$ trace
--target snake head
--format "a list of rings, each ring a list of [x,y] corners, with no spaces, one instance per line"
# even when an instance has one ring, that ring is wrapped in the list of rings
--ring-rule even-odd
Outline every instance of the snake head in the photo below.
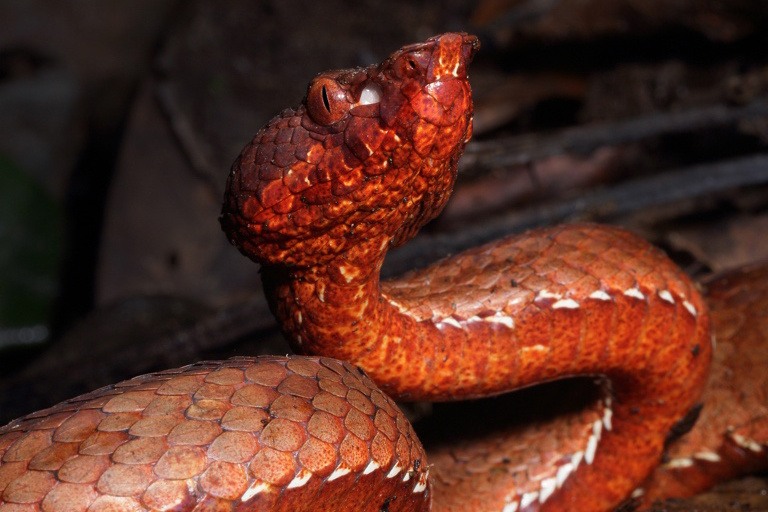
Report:
[[[361,241],[375,240],[381,246],[402,244],[442,210],[452,189],[459,158],[471,135],[473,106],[466,68],[480,45],[474,36],[449,32],[400,49],[382,63],[371,67],[321,73],[310,82],[306,96],[298,108],[285,110],[263,127],[234,163],[228,181],[220,223],[229,238],[245,255],[260,263],[302,267],[325,264]]]

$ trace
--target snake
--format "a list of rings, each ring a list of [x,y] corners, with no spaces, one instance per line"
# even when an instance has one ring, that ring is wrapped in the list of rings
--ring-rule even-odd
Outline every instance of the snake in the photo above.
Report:
[[[715,409],[727,434],[688,433],[694,444],[671,456],[670,436],[697,412],[712,360],[712,321],[735,304],[711,309],[697,286],[663,252],[625,229],[591,224],[570,224],[513,235],[448,258],[394,280],[381,280],[380,270],[387,251],[408,241],[445,206],[455,181],[459,159],[472,134],[473,104],[467,69],[479,46],[478,38],[465,33],[446,33],[397,50],[381,63],[364,68],[323,72],[313,79],[300,106],[282,111],[256,134],[231,167],[220,221],[231,243],[259,265],[269,305],[297,355],[246,357],[201,362],[126,380],[15,420],[0,429],[0,512],[205,511],[466,511],[470,512],[607,511],[628,503],[646,507],[654,497],[695,493],[714,483],[710,464],[749,453],[764,458],[761,443],[742,417],[751,402],[726,420],[725,406]],[[595,400],[530,424],[517,423],[468,439],[453,438],[426,450],[395,400],[489,402],[499,410],[499,394],[553,381],[572,401],[575,388],[562,379],[581,376],[590,382]],[[748,324],[722,320],[730,341]],[[686,487],[688,470],[697,470],[705,477]],[[487,423],[480,415],[468,423]]]

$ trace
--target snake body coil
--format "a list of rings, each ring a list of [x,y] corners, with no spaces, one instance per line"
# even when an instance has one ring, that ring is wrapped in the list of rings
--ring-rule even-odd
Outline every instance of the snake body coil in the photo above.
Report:
[[[22,418],[0,430],[0,511],[208,510],[362,510],[366,511],[455,510],[516,512],[526,510],[609,510],[626,500],[660,461],[668,432],[695,405],[705,381],[711,354],[708,307],[687,277],[660,252],[626,230],[590,225],[563,226],[507,238],[449,259],[397,281],[379,282],[379,272],[387,248],[404,243],[443,208],[453,186],[459,158],[472,133],[472,103],[466,68],[479,45],[472,35],[449,33],[398,50],[383,63],[368,68],[324,73],[315,78],[301,107],[281,113],[256,135],[231,169],[221,225],[241,251],[263,265],[263,278],[272,308],[297,352],[319,354],[329,358],[243,358],[205,363],[133,379]],[[430,454],[432,465],[407,421],[388,396],[401,399],[453,400],[489,396],[538,383],[578,375],[600,375],[606,384],[595,406],[556,420],[544,435],[537,429],[517,429],[518,438],[495,437]]]

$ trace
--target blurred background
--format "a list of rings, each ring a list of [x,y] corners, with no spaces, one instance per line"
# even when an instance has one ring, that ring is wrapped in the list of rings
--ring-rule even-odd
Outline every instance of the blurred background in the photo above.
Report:
[[[435,2],[192,0],[0,0],[0,422],[129,376],[209,358],[288,352],[262,297],[257,267],[229,246],[217,223],[229,164],[264,123],[282,109],[299,104],[310,79],[320,71],[377,63],[398,47],[446,31],[468,31],[480,36],[483,46],[470,71],[476,103],[475,135],[462,161],[456,193],[443,215],[414,242],[391,255],[385,272],[392,275],[497,236],[540,225],[587,219],[627,226],[661,246],[697,278],[768,257],[768,4],[763,0],[454,0]]]

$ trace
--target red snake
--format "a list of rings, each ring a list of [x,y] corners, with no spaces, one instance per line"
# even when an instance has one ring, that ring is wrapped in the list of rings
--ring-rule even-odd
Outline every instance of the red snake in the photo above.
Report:
[[[709,310],[693,283],[657,249],[622,229],[589,225],[569,225],[510,237],[445,260],[397,281],[379,282],[379,271],[387,249],[407,241],[442,209],[454,184],[458,159],[471,135],[473,107],[466,69],[479,44],[472,35],[449,33],[400,49],[381,64],[367,68],[322,73],[311,82],[304,103],[295,110],[285,110],[257,134],[232,167],[221,223],[240,251],[262,264],[264,285],[273,310],[297,352],[325,356],[241,358],[199,363],[122,382],[16,420],[0,430],[0,512],[86,512],[162,510],[227,511],[286,510],[441,511],[611,510],[633,495],[643,505],[656,496],[694,493],[713,483],[707,464],[763,451],[753,428],[737,429],[720,408],[728,435],[691,432],[697,444],[671,458],[646,482],[647,475],[661,462],[668,432],[695,407],[706,378],[711,357]],[[427,456],[412,428],[391,399],[446,400],[485,397],[538,383],[579,375],[600,376],[599,398],[590,407],[563,413],[551,422],[492,432],[475,442],[450,443]],[[683,489],[674,483],[683,469],[699,470],[705,477]]]

